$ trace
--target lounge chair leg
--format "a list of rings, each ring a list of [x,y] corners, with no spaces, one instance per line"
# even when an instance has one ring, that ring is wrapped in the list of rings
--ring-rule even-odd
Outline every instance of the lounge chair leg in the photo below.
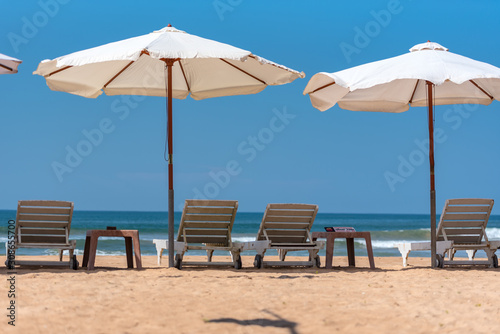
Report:
[[[496,250],[486,249],[485,248],[485,252],[487,256],[489,263],[489,268],[494,268],[495,266],[494,260],[493,257]],[[469,256],[470,258],[470,255]]]
[[[208,262],[212,262],[212,258],[214,250],[207,250],[207,256]]]
[[[474,258],[477,251],[478,250],[466,250],[466,251],[468,255],[469,261],[472,261]],[[490,256],[487,257],[490,258]]]
[[[59,261],[62,261],[63,259],[63,250],[60,250],[59,253]]]
[[[74,249],[69,249],[69,261],[70,269],[73,269],[73,261]],[[61,249],[61,255],[62,255],[62,251],[63,252]],[[61,261],[62,260],[62,256],[61,257]]]
[[[162,257],[163,249],[162,247],[157,247],[157,263],[159,267],[161,265],[161,261]]]
[[[407,265],[408,258],[410,251],[410,245],[405,243],[403,244],[399,244],[397,245],[398,249],[399,250],[403,260],[403,267],[406,267]]]
[[[278,252],[279,257],[280,261],[284,261],[287,253],[287,251],[282,249],[279,249]]]

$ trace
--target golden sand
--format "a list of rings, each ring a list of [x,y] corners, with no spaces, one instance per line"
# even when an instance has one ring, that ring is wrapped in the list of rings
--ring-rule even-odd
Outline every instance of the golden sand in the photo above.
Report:
[[[184,268],[180,270],[156,266],[156,256],[143,256],[143,270],[127,269],[125,256],[101,256],[96,259],[96,270],[91,272],[81,268],[77,271],[58,268],[25,268],[16,270],[15,279],[16,327],[9,326],[7,316],[9,282],[5,279],[0,297],[0,307],[3,311],[0,333],[260,333],[500,333],[500,305],[499,290],[500,270],[481,267],[429,269],[429,258],[410,258],[410,266],[403,269],[401,258],[391,257],[375,258],[377,270],[369,270],[367,257],[357,257],[357,268],[347,267],[347,258],[335,257],[333,270],[305,268],[273,268],[258,270],[252,267],[253,256],[243,257],[243,270],[228,268]],[[7,270],[4,266],[0,271],[2,277],[8,278]],[[22,257],[26,259],[50,259],[47,257]]]

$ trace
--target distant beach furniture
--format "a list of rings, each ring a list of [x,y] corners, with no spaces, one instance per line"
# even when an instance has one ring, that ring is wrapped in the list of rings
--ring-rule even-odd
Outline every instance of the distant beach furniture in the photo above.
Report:
[[[493,199],[448,199],[443,209],[437,231],[437,253],[436,257],[437,267],[442,267],[445,265],[485,265],[496,268],[498,267],[498,259],[495,253],[500,246],[500,241],[489,241],[486,232],[486,228],[494,202]],[[403,258],[403,266],[407,267],[408,256],[411,251],[422,250],[430,250],[431,242],[423,242],[421,243],[404,243],[396,244]],[[467,251],[469,259],[465,261],[454,260],[454,256],[457,250],[463,250]],[[473,260],[477,250],[483,250],[487,254],[488,261]],[[446,253],[448,256],[448,260],[444,260]]]
[[[254,267],[259,268],[266,266],[307,266],[320,267],[320,258],[317,252],[325,246],[325,241],[312,241],[312,239],[310,231],[318,211],[318,206],[309,204],[268,204],[261,223],[253,248],[257,251],[254,262]],[[304,251],[306,249],[309,253],[309,261],[285,261],[285,257],[289,251]],[[270,249],[278,251],[280,261],[264,261],[265,252]],[[266,241],[260,244],[256,243]]]
[[[0,53],[0,74],[13,74],[18,73],[18,66],[23,62],[20,60]]]
[[[177,240],[174,244],[175,253],[175,261],[174,266],[179,269],[186,265],[229,265],[233,266],[237,269],[241,269],[242,265],[240,254],[243,247],[242,243],[232,243],[231,234],[238,206],[238,201],[226,200],[186,200],[180,223]],[[207,262],[187,262],[183,261],[183,255],[189,250],[206,250],[207,254]],[[232,258],[232,262],[212,262],[213,251],[229,251]],[[154,239],[153,242],[156,246],[158,259],[158,264],[161,264],[161,260],[163,249],[168,249],[168,241],[163,239]]]
[[[70,230],[74,206],[73,202],[61,201],[33,200],[25,201],[18,201],[15,230],[13,242],[9,237],[6,243],[6,266],[11,269],[18,265],[64,266],[77,270],[78,266],[78,262],[74,253],[76,245],[76,240],[69,240]],[[20,248],[30,248],[53,249],[59,250],[59,261],[19,261],[15,259],[15,251]],[[63,262],[63,250],[69,250],[69,261]]]

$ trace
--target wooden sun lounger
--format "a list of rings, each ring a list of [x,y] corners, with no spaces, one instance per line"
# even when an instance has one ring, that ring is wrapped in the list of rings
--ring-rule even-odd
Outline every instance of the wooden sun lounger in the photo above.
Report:
[[[238,201],[208,200],[186,200],[179,228],[177,240],[174,244],[175,254],[175,267],[179,269],[186,265],[230,265],[239,270],[242,266],[240,254],[244,246],[240,243],[233,243],[231,237],[231,233],[238,206]],[[187,262],[183,260],[183,255],[189,250],[205,250],[207,253],[207,262]],[[213,262],[212,259],[213,252],[217,250],[227,251],[231,253],[232,262]],[[168,248],[168,241],[161,239],[154,239],[153,242],[156,246],[158,258],[158,264],[161,264],[161,258],[163,250]]]
[[[266,266],[308,266],[319,267],[320,263],[319,250],[325,247],[325,241],[313,241],[310,232],[312,226],[318,210],[318,205],[302,204],[268,204],[261,223],[257,236],[256,241],[251,243],[251,249],[255,249],[257,252],[254,263],[254,267],[259,268]],[[303,251],[305,250],[309,252],[309,261],[285,261],[285,257],[289,251]],[[265,252],[270,249],[274,249],[278,251],[280,261],[264,261]]]
[[[437,231],[437,263],[439,268],[445,265],[487,265],[491,267],[498,267],[498,260],[495,252],[500,246],[500,241],[489,241],[486,232],[486,228],[494,202],[494,199],[448,199],[443,209]],[[409,252],[413,250],[430,250],[430,242],[424,242],[422,243],[405,243],[396,245],[400,251],[403,258],[403,265],[406,266]],[[457,250],[463,250],[467,251],[469,259],[464,261],[454,260],[454,255]],[[474,256],[477,250],[483,250],[487,254],[488,261],[474,260]],[[448,260],[443,259],[448,254]]]
[[[78,269],[78,262],[74,253],[76,242],[75,240],[69,240],[69,236],[74,206],[72,202],[39,200],[35,201],[19,201],[17,209],[15,232],[13,243],[6,242],[6,266],[13,269],[15,265],[67,266],[74,269]],[[18,261],[15,257],[15,251],[20,248],[30,248],[53,249],[59,250],[59,261]],[[69,250],[69,261],[63,262],[63,250]]]

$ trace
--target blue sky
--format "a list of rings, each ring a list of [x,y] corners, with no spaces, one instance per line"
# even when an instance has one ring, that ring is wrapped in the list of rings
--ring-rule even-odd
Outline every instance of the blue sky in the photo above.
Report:
[[[180,30],[249,50],[258,55],[306,73],[306,77],[287,85],[271,87],[256,95],[226,97],[195,101],[190,98],[174,101],[174,168],[175,206],[178,211],[186,198],[202,197],[239,200],[240,211],[263,211],[269,202],[318,203],[321,212],[346,213],[429,213],[429,166],[423,142],[428,138],[426,108],[413,108],[402,114],[355,112],[333,108],[323,113],[313,108],[302,92],[311,76],[320,71],[330,72],[406,53],[413,45],[430,40],[446,46],[453,52],[500,67],[500,45],[498,41],[500,5],[497,1],[286,1],[217,0],[213,1],[94,1],[42,0],[8,2],[9,10],[0,13],[0,52],[23,60],[18,74],[0,76],[1,108],[0,137],[0,209],[15,209],[19,199],[49,199],[72,200],[78,210],[167,210],[167,165],[163,157],[165,142],[165,99],[157,97],[130,97],[102,96],[90,99],[50,90],[42,77],[31,75],[40,61],[111,42],[148,33],[171,24]],[[437,210],[441,210],[447,198],[470,197],[500,198],[500,103],[496,101],[489,106],[440,106],[436,108],[436,128],[442,128],[444,139],[436,147]],[[55,162],[64,163],[69,152],[88,140],[85,134],[99,128],[103,120],[112,126],[92,147],[88,155],[74,161],[72,171],[57,176],[53,168]],[[389,173],[399,174],[405,182],[389,183],[386,178]],[[280,131],[270,131],[270,122],[281,122]],[[500,214],[499,205],[492,213]]]

